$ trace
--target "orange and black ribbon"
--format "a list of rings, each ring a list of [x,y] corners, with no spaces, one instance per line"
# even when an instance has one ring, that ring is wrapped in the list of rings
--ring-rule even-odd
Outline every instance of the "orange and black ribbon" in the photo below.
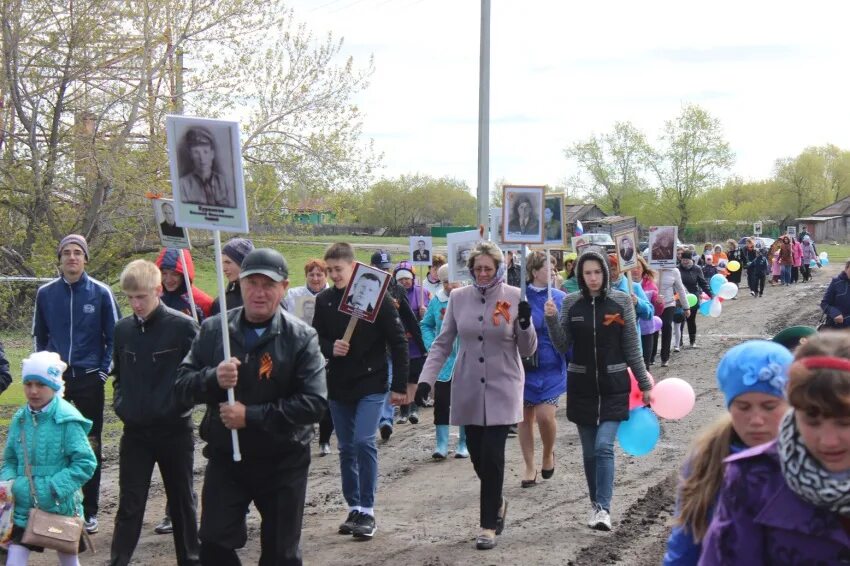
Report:
[[[492,317],[493,323],[496,327],[500,325],[499,318],[500,314],[508,324],[511,320],[510,309],[510,303],[506,301],[497,301],[495,310]]]
[[[620,313],[616,313],[614,314],[608,314],[604,315],[604,319],[603,324],[605,326],[609,326],[614,323],[620,324],[621,326],[625,326],[625,321]]]
[[[164,197],[163,193],[155,192],[151,192],[149,191],[145,193],[145,198],[152,199],[160,199]]]

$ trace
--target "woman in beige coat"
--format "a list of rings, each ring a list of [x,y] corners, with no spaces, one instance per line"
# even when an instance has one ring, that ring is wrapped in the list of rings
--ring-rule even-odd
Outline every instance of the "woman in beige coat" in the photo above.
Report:
[[[522,421],[524,374],[520,357],[533,355],[537,346],[536,332],[531,323],[531,309],[528,303],[520,300],[520,290],[505,283],[506,268],[501,250],[493,243],[484,242],[477,245],[470,256],[468,264],[474,285],[457,289],[451,294],[440,334],[433,343],[420,377],[417,398],[423,400],[431,389],[457,337],[459,343],[451,389],[452,403],[450,414],[451,425],[465,425],[468,447],[476,473],[481,482],[480,503],[480,526],[482,530],[476,542],[477,549],[490,549],[496,545],[495,536],[503,530],[508,501],[502,497],[505,445],[509,426]]]

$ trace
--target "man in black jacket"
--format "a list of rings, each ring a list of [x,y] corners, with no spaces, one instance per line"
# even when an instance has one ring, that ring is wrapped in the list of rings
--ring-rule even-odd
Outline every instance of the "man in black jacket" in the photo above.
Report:
[[[2,343],[0,341],[0,393],[6,390],[12,382],[12,377],[10,371],[10,366],[5,354]]]
[[[322,352],[327,359],[329,405],[338,441],[343,494],[349,507],[349,514],[339,528],[339,534],[352,534],[356,538],[370,540],[376,532],[374,504],[378,476],[376,434],[387,389],[388,375],[387,352],[388,347],[392,361],[391,404],[396,405],[407,403],[408,357],[408,343],[396,307],[388,295],[384,297],[374,323],[359,321],[349,341],[343,339],[351,317],[338,310],[354,268],[354,251],[347,242],[330,245],[324,255],[329,277],[335,286],[317,295],[313,325],[318,333]]]
[[[228,566],[241,564],[235,549],[244,547],[248,536],[244,516],[252,500],[262,519],[260,530],[260,566],[301,565],[301,529],[314,424],[320,421],[327,408],[327,388],[325,382],[325,360],[320,351],[316,331],[294,316],[284,312],[280,305],[289,284],[289,271],[281,254],[268,248],[259,248],[246,255],[239,275],[243,306],[226,312],[231,357],[225,361],[220,317],[207,319],[180,368],[176,387],[181,399],[193,403],[206,403],[207,407],[200,429],[201,438],[208,442],[203,453],[209,458],[201,498],[203,509],[200,534],[202,564]],[[233,462],[232,430],[238,431],[242,462]],[[236,404],[227,405],[227,391],[234,388]]]
[[[119,504],[112,541],[110,566],[129,565],[139,538],[154,464],[158,464],[172,512],[174,542],[178,565],[200,565],[196,514],[193,499],[193,468],[194,446],[191,416],[192,405],[180,402],[175,395],[174,387],[178,366],[189,350],[198,330],[198,325],[193,319],[162,304],[159,298],[162,291],[161,272],[153,262],[138,259],[127,265],[121,275],[121,286],[130,303],[133,314],[120,320],[115,326],[114,341],[114,410],[124,425],[119,454]]]

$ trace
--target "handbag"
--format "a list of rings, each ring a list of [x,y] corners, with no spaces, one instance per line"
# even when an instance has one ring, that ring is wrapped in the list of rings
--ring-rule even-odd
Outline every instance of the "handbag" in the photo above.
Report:
[[[72,517],[47,512],[38,508],[38,502],[30,465],[24,431],[22,427],[20,437],[24,455],[25,473],[28,479],[31,497],[34,506],[30,509],[27,524],[21,539],[22,544],[36,546],[54,550],[62,553],[74,555],[78,554],[80,541],[83,531],[83,520],[79,517]]]
[[[831,327],[830,319],[828,315],[824,313],[821,318],[819,322],[816,326],[816,330],[819,331],[823,330],[823,329]]]
[[[536,350],[531,356],[523,357],[521,358],[523,367],[526,370],[536,370],[539,365],[538,353]]]

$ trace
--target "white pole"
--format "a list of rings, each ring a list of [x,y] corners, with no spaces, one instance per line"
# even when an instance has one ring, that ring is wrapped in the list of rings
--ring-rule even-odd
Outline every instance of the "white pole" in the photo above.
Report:
[[[223,344],[224,361],[229,360],[231,356],[229,340],[229,335],[228,322],[222,261],[222,250],[219,230],[213,231],[215,250],[215,256],[217,279],[221,328]],[[241,461],[241,456],[237,431],[234,428],[231,432],[233,448],[233,460],[237,462]],[[235,397],[233,389],[227,389],[227,401],[230,406],[235,405]]]
[[[547,299],[552,301],[552,267],[550,261],[550,249],[545,249],[546,258],[547,280]]]
[[[191,314],[195,321],[199,322],[194,299],[192,285],[188,272],[187,264],[186,263],[184,250],[181,248],[179,251],[179,256],[183,272],[184,280],[189,299]]]
[[[478,224],[484,226],[484,233],[488,234],[489,220],[489,115],[490,89],[490,22],[491,0],[481,0],[480,52],[479,75],[479,106],[478,129],[478,185],[477,190]]]
[[[527,283],[526,278],[525,271],[527,248],[527,244],[522,244],[520,250],[520,272],[521,281],[520,279],[521,287],[521,300],[525,301],[527,297]]]

